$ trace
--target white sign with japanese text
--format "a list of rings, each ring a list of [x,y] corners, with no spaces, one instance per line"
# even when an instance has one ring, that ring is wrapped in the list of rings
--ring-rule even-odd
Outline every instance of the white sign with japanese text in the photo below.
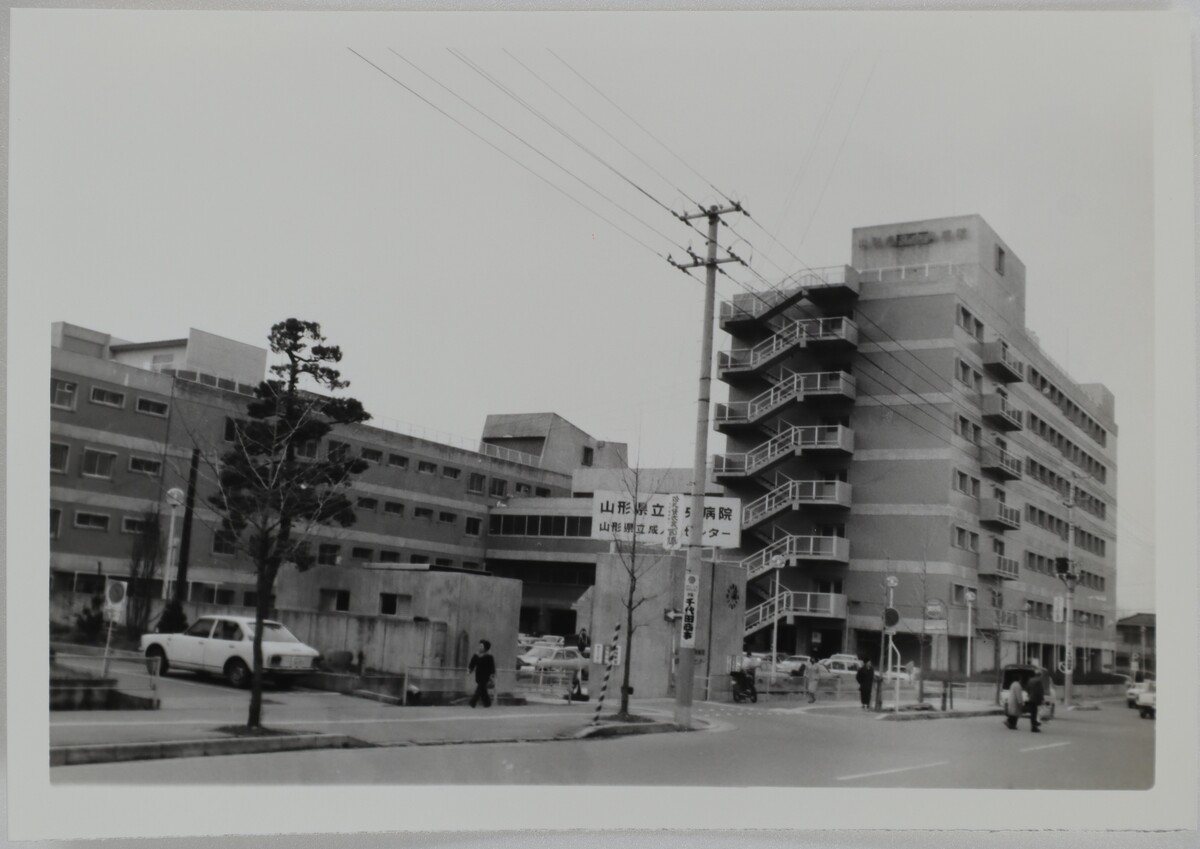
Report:
[[[599,540],[631,542],[636,535],[639,542],[675,550],[685,547],[690,540],[691,497],[683,494],[655,494],[637,502],[627,493],[597,491],[593,497],[592,538]],[[738,548],[740,544],[740,501],[735,498],[705,496],[702,546],[720,548]]]
[[[695,643],[697,616],[697,610],[699,594],[699,577],[694,574],[685,574],[684,597],[681,621],[681,631],[680,648],[695,648]]]

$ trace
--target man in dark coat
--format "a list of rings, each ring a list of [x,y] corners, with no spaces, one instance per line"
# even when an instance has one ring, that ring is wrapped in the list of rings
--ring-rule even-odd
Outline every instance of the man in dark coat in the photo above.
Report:
[[[1045,686],[1042,672],[1040,668],[1035,667],[1034,674],[1028,681],[1025,688],[1026,698],[1026,706],[1029,711],[1031,724],[1031,732],[1040,733],[1040,725],[1038,717],[1040,706],[1045,701]]]
[[[491,645],[488,640],[481,640],[479,644],[479,650],[469,661],[468,671],[474,673],[476,688],[470,699],[470,705],[473,709],[480,700],[487,709],[491,704],[491,698],[488,689],[496,670],[494,658],[489,654]]]
[[[856,671],[856,680],[859,686],[862,709],[870,709],[870,704],[871,692],[875,677],[874,671],[870,660],[868,660]]]

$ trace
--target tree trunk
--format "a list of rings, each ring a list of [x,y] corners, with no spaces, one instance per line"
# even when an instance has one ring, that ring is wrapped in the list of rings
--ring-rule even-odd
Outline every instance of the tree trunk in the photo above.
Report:
[[[633,613],[636,583],[636,579],[631,573],[629,594],[626,603],[626,621],[625,648],[623,660],[620,712],[622,716],[627,715],[629,711],[629,685],[631,674],[631,656],[633,625]]]
[[[247,724],[248,728],[261,728],[262,686],[262,637],[266,606],[269,602],[269,588],[265,564],[260,564],[258,571],[256,603],[255,608],[255,624],[252,655],[253,661],[251,684],[251,696]]]

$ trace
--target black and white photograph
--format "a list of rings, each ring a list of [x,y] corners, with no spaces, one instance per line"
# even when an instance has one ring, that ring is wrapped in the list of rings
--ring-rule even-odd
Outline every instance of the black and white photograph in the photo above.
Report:
[[[9,18],[7,635],[10,836],[15,839],[494,829],[735,828],[1196,829],[1195,309],[1190,16],[1179,10],[1088,12],[455,12],[297,3],[296,7],[11,9]]]

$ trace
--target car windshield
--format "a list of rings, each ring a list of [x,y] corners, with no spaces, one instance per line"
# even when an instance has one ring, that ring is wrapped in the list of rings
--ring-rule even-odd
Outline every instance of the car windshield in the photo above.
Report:
[[[298,643],[301,641],[296,637],[281,624],[276,622],[264,621],[263,626],[263,642],[288,643]],[[254,631],[254,623],[246,623],[246,630],[252,638]]]

